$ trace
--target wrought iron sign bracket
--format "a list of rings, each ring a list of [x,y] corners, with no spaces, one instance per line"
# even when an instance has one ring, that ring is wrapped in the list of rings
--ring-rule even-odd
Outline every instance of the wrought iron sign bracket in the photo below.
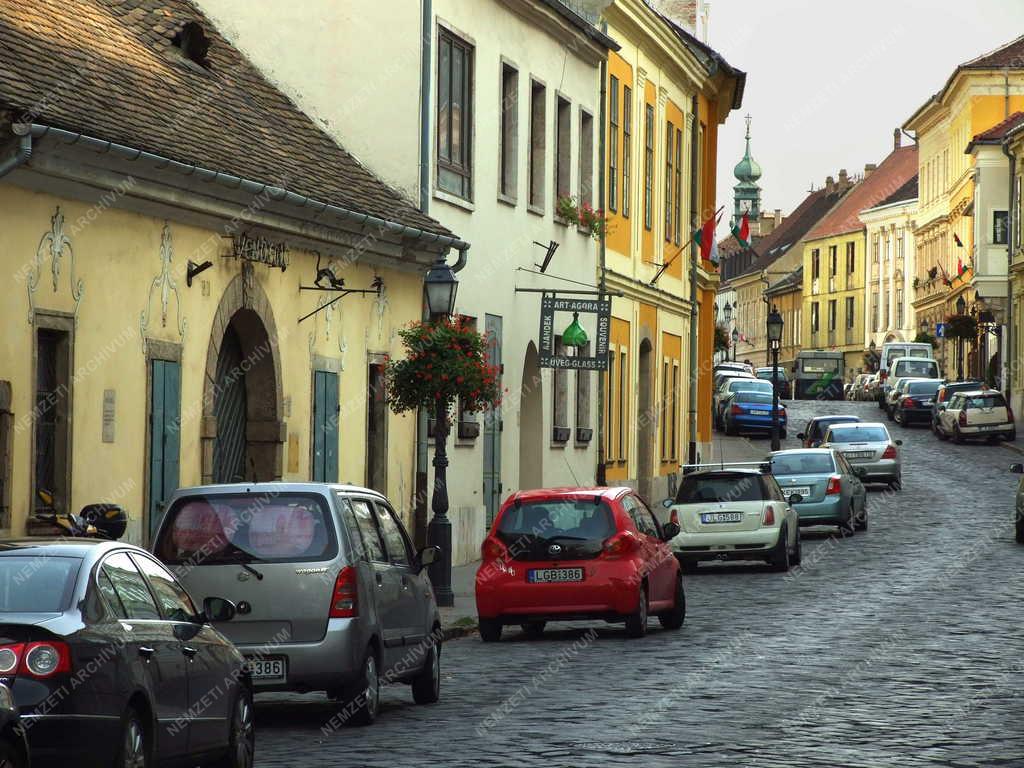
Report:
[[[299,323],[332,306],[345,297],[352,294],[380,296],[384,289],[384,282],[380,276],[376,276],[368,289],[344,288],[344,279],[338,279],[338,287],[300,286],[300,290],[308,290],[339,294],[337,297],[298,319]]]
[[[209,259],[201,263],[197,263],[191,260],[187,260],[186,285],[191,288],[194,279],[200,274],[214,265]]]

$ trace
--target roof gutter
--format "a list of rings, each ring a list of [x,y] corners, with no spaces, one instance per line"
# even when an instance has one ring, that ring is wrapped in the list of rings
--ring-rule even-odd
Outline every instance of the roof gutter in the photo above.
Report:
[[[18,146],[13,155],[0,161],[0,177],[3,177],[18,167],[24,164],[31,158],[33,142],[31,135],[18,135]]]
[[[32,140],[50,136],[68,145],[80,145],[102,154],[110,154],[129,161],[146,161],[162,169],[169,169],[182,175],[258,196],[265,194],[271,199],[300,208],[312,210],[317,215],[327,213],[358,226],[373,226],[400,237],[456,249],[460,255],[453,271],[460,271],[466,264],[470,244],[455,237],[429,231],[334,205],[278,187],[226,173],[203,168],[194,164],[182,163],[163,156],[90,136],[36,123],[17,123],[12,126],[13,132],[20,138],[23,148],[27,139],[28,150],[24,162],[31,153]]]

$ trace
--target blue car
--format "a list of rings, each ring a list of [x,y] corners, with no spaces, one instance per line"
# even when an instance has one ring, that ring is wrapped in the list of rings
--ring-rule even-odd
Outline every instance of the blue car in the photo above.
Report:
[[[724,403],[722,417],[726,435],[737,435],[743,432],[770,432],[772,425],[772,405],[773,397],[771,392],[757,391],[740,391],[732,394]],[[781,438],[785,438],[787,420],[785,407],[780,403],[778,407],[778,419]]]
[[[865,487],[862,480],[866,472],[864,468],[851,465],[840,452],[826,448],[780,450],[771,454],[771,471],[787,499],[795,493],[802,498],[792,506],[797,511],[800,526],[827,525],[839,526],[841,535],[848,536],[859,530],[867,530],[868,524]]]

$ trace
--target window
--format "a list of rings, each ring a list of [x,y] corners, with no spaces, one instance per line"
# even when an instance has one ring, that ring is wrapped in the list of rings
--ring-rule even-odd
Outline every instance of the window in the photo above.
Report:
[[[674,125],[668,121],[666,125],[665,150],[664,208],[664,237],[666,242],[671,242],[673,225],[673,196],[674,174],[673,170],[674,152]]]
[[[855,242],[846,242],[846,272],[849,276],[855,272]]]
[[[617,403],[616,366],[617,353],[611,349],[608,354],[607,384],[606,425],[606,460],[611,460],[615,458],[612,450],[614,445],[612,437],[615,433],[615,407],[613,403]]]
[[[619,357],[618,377],[619,377],[617,410],[619,415],[617,426],[617,457],[620,462],[624,462],[626,458],[626,429],[625,425],[628,419],[626,392],[627,352],[621,351]]]
[[[105,571],[101,570],[97,576],[97,584],[99,592],[108,609],[116,619],[128,619],[127,612],[120,599],[109,576]]]
[[[187,496],[176,500],[167,513],[168,524],[163,528],[153,551],[161,562],[170,564],[191,563],[201,560],[204,564],[227,563],[312,561],[330,559],[337,551],[334,529],[326,500],[318,494],[298,493],[234,493]]]
[[[36,510],[49,511],[55,508],[68,509],[70,505],[69,492],[70,446],[70,334],[66,331],[39,327],[36,338],[36,370],[35,409],[33,414],[35,491],[46,491],[54,497],[52,505],[41,499],[38,493],[32,494]]]
[[[444,28],[438,28],[438,98],[436,119],[437,141],[437,185],[439,189],[469,200],[472,194],[471,180],[473,47]]]
[[[572,194],[571,187],[571,105],[569,101],[561,97],[556,98],[556,115],[555,136],[556,144],[555,167],[555,203],[560,198],[568,197]]]
[[[818,280],[820,275],[820,254],[818,249],[813,249],[811,255],[812,277],[813,280]]]
[[[836,328],[836,323],[837,303],[835,299],[829,300],[828,307],[828,330],[833,332]]]
[[[681,244],[682,221],[681,217],[682,213],[682,205],[681,207],[683,185],[682,166],[683,135],[681,129],[677,129],[675,143],[675,164],[674,219],[673,224],[674,238],[674,242],[677,246]]]
[[[118,552],[106,558],[101,569],[107,574],[128,619],[137,620],[157,620],[161,618],[155,602],[142,576],[126,552]]]
[[[475,423],[477,419],[476,413],[465,409],[463,400],[460,397],[457,404],[457,416],[456,429],[459,425]],[[459,315],[458,319],[461,323],[463,327],[474,332],[477,332],[477,318],[472,316],[464,315]]]
[[[671,419],[671,433],[670,456],[671,460],[678,460],[678,449],[679,441],[678,430],[680,419],[680,362],[674,361],[672,368],[672,399],[670,415]]]
[[[753,473],[716,473],[712,475],[684,475],[677,494],[676,503],[681,504],[756,501],[764,500],[764,489],[761,484],[761,475]]]
[[[631,90],[628,86],[623,88],[623,144],[622,167],[622,215],[627,219],[630,215],[631,187],[631,145],[632,123]]]
[[[672,394],[669,390],[670,374],[671,362],[667,359],[663,360],[662,379],[664,390],[661,400],[660,418],[661,422],[660,447],[660,453],[662,461],[668,460],[668,439],[670,412],[670,399]]]
[[[854,297],[846,297],[845,301],[846,307],[845,305],[846,329],[853,329],[855,324],[855,310]]]
[[[619,82],[617,77],[611,75],[609,90],[609,131],[608,144],[609,160],[608,183],[608,206],[611,211],[618,211],[618,157],[619,135]]]
[[[183,622],[191,622],[198,613],[190,597],[165,568],[149,558],[136,554],[133,559],[141,571],[146,577],[159,605],[164,618],[170,621]]]
[[[36,554],[7,556],[0,558],[0,616],[4,613],[60,612],[66,609],[73,595],[81,562],[81,558]]]
[[[654,165],[654,107],[650,104],[645,104],[645,154],[644,177],[644,228],[650,231],[653,225],[653,187]]]
[[[338,497],[345,507],[350,507],[363,547],[366,559],[375,562],[388,562],[384,542],[371,508],[370,502],[363,499],[344,500],[343,497]]]
[[[500,154],[500,193],[505,197],[513,200],[517,197],[518,117],[518,74],[517,69],[503,62],[501,70]]]
[[[585,204],[593,204],[593,157],[594,153],[593,132],[593,117],[584,110],[580,110],[579,165],[579,201],[581,206]]]
[[[836,276],[837,272],[837,245],[829,246],[830,272],[830,277]]]
[[[901,329],[904,325],[904,293],[902,288],[897,288],[896,293],[896,327]]]
[[[657,525],[652,515],[642,504],[639,500],[631,495],[626,495],[622,500],[623,507],[629,515],[639,533],[658,538],[658,533]]]
[[[872,294],[871,304],[872,320],[872,329],[875,333],[880,330],[879,320],[880,322],[879,309],[879,303],[877,294]]]
[[[411,567],[413,557],[409,541],[395,515],[394,511],[387,506],[378,502],[376,505],[378,522],[386,545],[389,559],[392,565]]]
[[[576,384],[575,425],[577,430],[590,428],[590,406],[591,398],[590,393],[591,379],[589,370],[579,369],[575,370]],[[588,343],[578,350],[581,357],[591,357],[591,343],[587,342]]]
[[[552,377],[552,427],[557,428],[565,428],[569,426],[568,415],[567,391],[568,387],[568,370],[561,368],[555,368]],[[554,344],[554,352],[556,356],[562,356],[566,354],[566,350],[560,337],[556,337]]]
[[[546,100],[546,87],[536,81],[531,81],[531,109],[529,163],[529,204],[537,208],[544,208],[545,144]]]
[[[819,330],[819,302],[812,302],[811,307],[811,315],[810,320],[812,333],[817,333]]]
[[[993,233],[992,240],[993,244],[1000,244],[1004,245],[1008,244],[1008,234],[1009,228],[1008,211],[1002,210],[997,210],[993,212]]]

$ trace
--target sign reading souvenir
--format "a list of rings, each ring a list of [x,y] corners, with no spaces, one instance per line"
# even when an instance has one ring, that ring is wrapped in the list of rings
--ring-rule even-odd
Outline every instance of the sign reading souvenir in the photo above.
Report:
[[[606,370],[608,365],[611,301],[607,299],[587,299],[561,298],[554,294],[542,293],[539,354],[539,366],[549,368],[592,370]],[[593,356],[585,355],[589,348],[589,340],[584,326],[580,321],[580,315],[594,316],[596,320],[596,330]],[[563,331],[557,330],[563,323],[556,324],[556,313],[572,313],[572,320]],[[566,351],[558,355],[562,348]],[[561,341],[560,347],[555,343]]]
[[[270,240],[263,237],[242,233],[233,236],[231,257],[255,263],[260,263],[272,268],[277,268],[285,271],[288,265],[287,250],[284,243]]]

